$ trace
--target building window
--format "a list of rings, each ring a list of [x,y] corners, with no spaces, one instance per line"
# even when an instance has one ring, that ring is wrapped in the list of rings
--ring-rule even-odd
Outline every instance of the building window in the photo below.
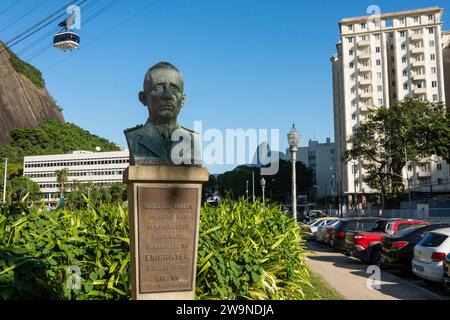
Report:
[[[382,79],[382,74],[383,73],[379,72],[378,71],[377,76],[378,79]]]
[[[438,178],[437,181],[439,186],[442,186],[443,184],[443,179],[442,178]]]
[[[412,165],[408,165],[408,171],[411,172],[413,171],[413,169]]]
[[[349,37],[348,40],[349,43],[353,43],[353,37]]]
[[[378,92],[382,92],[383,90],[383,88],[380,84],[377,88]]]
[[[438,95],[437,94],[433,94],[433,101],[436,101],[434,102],[438,101]]]
[[[381,39],[381,35],[380,34],[376,34],[375,37],[376,40],[380,40]]]
[[[405,18],[400,18],[399,21],[400,24],[403,25],[405,24]]]
[[[404,77],[408,76],[408,71],[407,70],[403,70],[403,76],[406,76]]]
[[[436,46],[435,45],[435,41],[433,40],[429,42],[429,46],[432,47]]]
[[[431,69],[431,73],[433,74],[437,74],[437,68],[436,67],[432,67]]]
[[[378,59],[377,58],[376,63],[377,66],[381,66],[381,61],[382,60]]]
[[[437,171],[442,171],[442,164],[440,163],[438,164],[437,165]]]
[[[432,81],[432,88],[436,88],[437,86],[437,81]]]
[[[433,14],[432,14],[428,15],[429,22],[430,21],[434,21],[435,17],[435,15]]]
[[[407,62],[407,58],[406,57],[402,57],[402,63],[406,63]]]
[[[349,50],[349,55],[352,56],[353,56],[354,52],[353,50]]]
[[[376,53],[380,53],[381,51],[381,49],[378,45],[376,48]]]
[[[378,99],[378,103],[380,107],[381,106],[383,105],[383,99]]]
[[[353,30],[353,26],[354,25],[350,24],[348,26],[348,31],[352,31]]]
[[[352,115],[352,120],[356,120],[356,115],[354,112]]]
[[[430,57],[430,58],[433,62],[436,58],[435,54],[431,54]]]
[[[409,86],[408,83],[404,83],[403,88],[404,90],[408,90]]]
[[[361,27],[362,29],[366,29],[366,23],[361,23]]]
[[[419,20],[419,16],[415,16],[414,18],[414,22],[417,23],[418,23],[420,19]]]
[[[434,32],[434,28],[428,28],[429,34],[433,34]]]
[[[354,68],[354,64],[352,61],[349,65],[349,66],[351,69]]]
[[[406,45],[404,44],[401,45],[401,50],[404,50],[402,51],[406,50]]]
[[[406,36],[406,32],[404,31],[400,31],[400,37],[405,37]]]

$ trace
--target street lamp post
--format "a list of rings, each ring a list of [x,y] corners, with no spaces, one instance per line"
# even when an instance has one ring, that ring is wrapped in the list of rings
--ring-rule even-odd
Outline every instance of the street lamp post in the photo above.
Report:
[[[9,159],[5,158],[5,168],[4,173],[3,190],[3,205],[6,205],[6,191],[7,175],[7,170],[8,160]]]
[[[296,130],[295,127],[295,123],[292,128],[290,133],[288,135],[288,141],[290,148],[292,164],[292,214],[294,219],[297,219],[297,202],[296,181],[296,157],[298,149],[298,145],[300,141],[300,136]]]
[[[249,182],[247,179],[246,184],[246,194],[247,200],[248,202],[249,194]]]
[[[260,182],[262,189],[262,194],[263,206],[265,206],[265,191],[266,181],[263,177]]]

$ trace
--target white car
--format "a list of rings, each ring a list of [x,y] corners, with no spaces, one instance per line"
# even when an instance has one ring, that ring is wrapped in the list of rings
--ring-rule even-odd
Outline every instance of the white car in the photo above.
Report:
[[[305,238],[308,239],[316,239],[318,228],[325,225],[330,221],[335,221],[336,219],[337,218],[332,218],[326,217],[328,218],[319,218],[310,222],[311,223],[307,223],[303,229],[304,230],[306,234]]]
[[[417,276],[430,281],[437,282],[442,282],[444,269],[443,266],[443,262],[446,256],[450,251],[450,228],[434,230],[433,232],[425,233],[422,241],[415,246],[414,251],[414,257],[412,261],[412,270]]]
[[[318,226],[317,231],[316,237],[316,241],[321,242],[325,242],[326,236],[327,236],[326,231],[328,227],[331,227],[335,225],[339,222],[339,219],[334,219],[336,220],[328,220],[326,223],[326,224]]]

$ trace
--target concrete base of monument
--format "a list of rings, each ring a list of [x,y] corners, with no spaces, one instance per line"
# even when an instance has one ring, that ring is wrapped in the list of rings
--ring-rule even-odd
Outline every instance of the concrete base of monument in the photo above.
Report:
[[[130,235],[132,290],[132,298],[136,300],[193,300],[195,296],[195,284],[202,184],[209,180],[208,169],[195,167],[137,166],[130,166],[124,173],[124,181],[128,186],[128,193],[130,216]]]

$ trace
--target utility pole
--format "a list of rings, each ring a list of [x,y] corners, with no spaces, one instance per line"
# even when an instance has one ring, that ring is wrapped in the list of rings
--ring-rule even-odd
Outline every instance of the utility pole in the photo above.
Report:
[[[252,185],[253,203],[255,202],[255,174],[253,170],[252,175]]]
[[[409,177],[409,169],[408,162],[407,151],[406,146],[404,150],[405,154],[406,172],[407,182],[409,198],[409,207],[412,217],[412,200],[411,189]]]
[[[356,162],[353,163],[353,169],[352,167],[353,171],[354,181],[353,180],[354,184],[354,189],[353,206],[353,210],[356,210],[356,206],[357,202],[356,199],[357,195],[356,184],[356,171],[357,165],[356,167]]]
[[[9,159],[5,158],[5,167],[4,174],[3,191],[3,205],[6,205],[6,191],[7,175],[7,170],[8,160]]]

